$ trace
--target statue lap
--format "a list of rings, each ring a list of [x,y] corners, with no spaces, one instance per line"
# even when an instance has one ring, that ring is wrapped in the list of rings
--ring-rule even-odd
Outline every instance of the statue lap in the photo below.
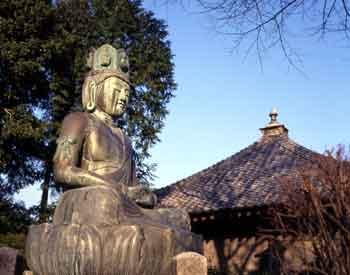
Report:
[[[57,206],[52,224],[31,225],[26,244],[26,257],[29,267],[37,275],[45,275],[49,274],[114,275],[118,274],[149,275],[176,274],[176,263],[172,258],[183,251],[201,251],[202,239],[186,229],[185,223],[182,227],[175,224],[166,224],[165,217],[169,216],[161,212],[163,210],[152,210],[140,209],[136,204],[129,200],[122,194],[111,187],[93,186],[66,191],[62,196]]]

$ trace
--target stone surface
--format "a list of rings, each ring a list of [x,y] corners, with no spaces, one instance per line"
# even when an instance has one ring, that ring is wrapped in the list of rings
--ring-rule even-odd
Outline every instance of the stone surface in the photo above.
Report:
[[[18,250],[12,248],[6,247],[1,247],[0,250],[0,275],[21,275],[24,269],[24,259],[22,255],[20,254]]]
[[[176,263],[176,275],[207,275],[208,266],[207,265],[207,260],[204,256],[194,252],[185,252],[178,255],[174,258]]]

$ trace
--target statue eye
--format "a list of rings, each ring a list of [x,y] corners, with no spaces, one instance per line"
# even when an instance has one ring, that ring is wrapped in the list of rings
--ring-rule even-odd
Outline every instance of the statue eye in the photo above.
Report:
[[[123,71],[121,72],[128,73],[129,69],[129,62],[127,56],[124,54],[123,54],[120,59],[120,69]]]
[[[129,70],[129,68],[127,64],[121,64],[120,69],[121,67],[122,72],[127,73]]]

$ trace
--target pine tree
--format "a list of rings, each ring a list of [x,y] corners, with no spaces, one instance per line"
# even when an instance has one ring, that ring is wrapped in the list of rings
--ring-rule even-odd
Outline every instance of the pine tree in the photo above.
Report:
[[[0,39],[1,43],[0,56],[0,143],[0,196],[10,195],[25,186],[41,179],[42,173],[41,160],[43,156],[44,133],[46,130],[47,124],[35,115],[37,109],[47,105],[48,101],[49,82],[47,78],[46,68],[49,60],[48,53],[43,51],[49,38],[52,14],[45,1],[9,0],[0,1]]]

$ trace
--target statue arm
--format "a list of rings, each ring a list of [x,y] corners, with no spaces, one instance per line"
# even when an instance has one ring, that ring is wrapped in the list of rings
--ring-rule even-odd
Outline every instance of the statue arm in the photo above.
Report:
[[[62,124],[60,135],[57,141],[57,146],[55,155],[53,160],[54,166],[54,176],[56,181],[68,187],[74,188],[75,187],[80,187],[96,185],[109,185],[109,183],[101,177],[96,174],[80,168],[78,166],[83,145],[84,135],[86,129],[88,125],[88,117],[83,113],[72,113],[65,118]]]

